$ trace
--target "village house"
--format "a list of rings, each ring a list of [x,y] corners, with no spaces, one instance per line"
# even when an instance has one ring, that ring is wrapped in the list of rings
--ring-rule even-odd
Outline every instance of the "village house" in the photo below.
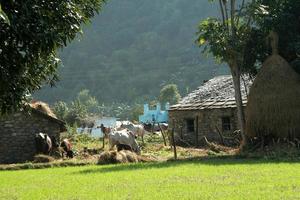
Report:
[[[28,105],[26,110],[3,116],[0,117],[0,163],[15,163],[28,161],[32,160],[36,152],[35,141],[35,134],[42,132],[47,134],[51,137],[55,137],[59,142],[60,133],[65,130],[65,123],[56,118],[54,114],[50,111],[49,106],[45,108],[46,104],[42,103],[37,103]]]
[[[204,144],[204,136],[211,142],[221,142],[223,137],[231,137],[234,131],[239,129],[237,123],[237,111],[234,94],[234,89],[232,80],[232,76],[227,75],[216,77],[208,81],[185,97],[177,104],[170,107],[169,112],[169,127],[175,127],[175,140],[177,144],[196,146],[200,146]],[[246,80],[242,79],[241,86],[243,105],[246,106],[247,100],[247,95],[251,82],[248,77]]]

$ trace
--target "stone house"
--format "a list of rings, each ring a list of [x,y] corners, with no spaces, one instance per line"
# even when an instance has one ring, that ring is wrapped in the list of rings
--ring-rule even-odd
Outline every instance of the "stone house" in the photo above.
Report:
[[[0,117],[0,163],[16,163],[28,161],[32,160],[36,152],[35,141],[35,134],[40,132],[47,133],[50,137],[53,136],[59,141],[60,133],[65,130],[65,123],[50,115],[35,108],[30,105],[26,111],[22,111]]]
[[[175,140],[177,144],[195,146],[200,146],[204,144],[204,136],[211,142],[221,142],[222,138],[232,136],[233,132],[239,129],[237,122],[237,110],[235,101],[232,77],[228,75],[219,76],[207,81],[202,85],[182,99],[179,103],[170,107],[169,112],[169,127],[174,127],[175,131]],[[243,105],[246,106],[247,100],[247,95],[251,82],[248,77],[241,80],[241,88],[243,100]]]

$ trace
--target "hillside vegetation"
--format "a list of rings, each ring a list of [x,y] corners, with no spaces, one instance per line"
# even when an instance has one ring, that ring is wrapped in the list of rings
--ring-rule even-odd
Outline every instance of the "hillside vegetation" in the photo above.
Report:
[[[46,87],[34,95],[37,98],[52,103],[58,100],[71,101],[81,89],[89,89],[91,94],[103,103],[120,102],[130,103],[147,101],[157,97],[161,88],[165,85],[171,83],[177,84],[182,95],[195,88],[201,84],[203,80],[208,79],[216,75],[227,73],[226,69],[215,64],[212,60],[201,55],[201,51],[195,44],[197,26],[199,21],[218,12],[215,4],[206,1],[190,0],[186,1],[178,0],[155,0],[151,1],[145,0],[110,0],[99,15],[95,17],[90,25],[86,27],[83,35],[78,37],[78,41],[74,42],[61,52],[62,65],[60,69],[60,77],[61,81],[57,83],[57,88],[50,88]]]

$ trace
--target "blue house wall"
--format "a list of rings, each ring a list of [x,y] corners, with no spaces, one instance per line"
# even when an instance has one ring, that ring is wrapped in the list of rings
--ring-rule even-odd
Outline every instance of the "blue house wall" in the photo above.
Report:
[[[142,123],[154,123],[152,122],[161,123],[167,123],[168,121],[168,115],[169,103],[166,103],[165,108],[165,110],[161,110],[161,104],[157,102],[156,109],[152,110],[149,109],[149,105],[148,104],[144,104],[144,114],[139,116],[139,122]]]

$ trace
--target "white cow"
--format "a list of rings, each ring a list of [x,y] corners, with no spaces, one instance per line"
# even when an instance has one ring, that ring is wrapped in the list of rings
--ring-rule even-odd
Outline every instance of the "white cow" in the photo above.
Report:
[[[139,154],[140,154],[140,147],[139,147],[137,142],[136,142],[134,134],[129,130],[127,129],[122,129],[124,130],[115,131],[109,134],[108,136],[110,147],[111,150],[115,145],[121,144],[130,146],[132,149],[134,151]]]
[[[146,133],[146,130],[145,130],[143,125],[138,124],[138,125],[132,123],[129,123],[125,124],[121,124],[120,128],[123,129],[127,129],[131,131],[135,136],[140,136],[142,139],[143,144],[144,142],[143,138]]]

